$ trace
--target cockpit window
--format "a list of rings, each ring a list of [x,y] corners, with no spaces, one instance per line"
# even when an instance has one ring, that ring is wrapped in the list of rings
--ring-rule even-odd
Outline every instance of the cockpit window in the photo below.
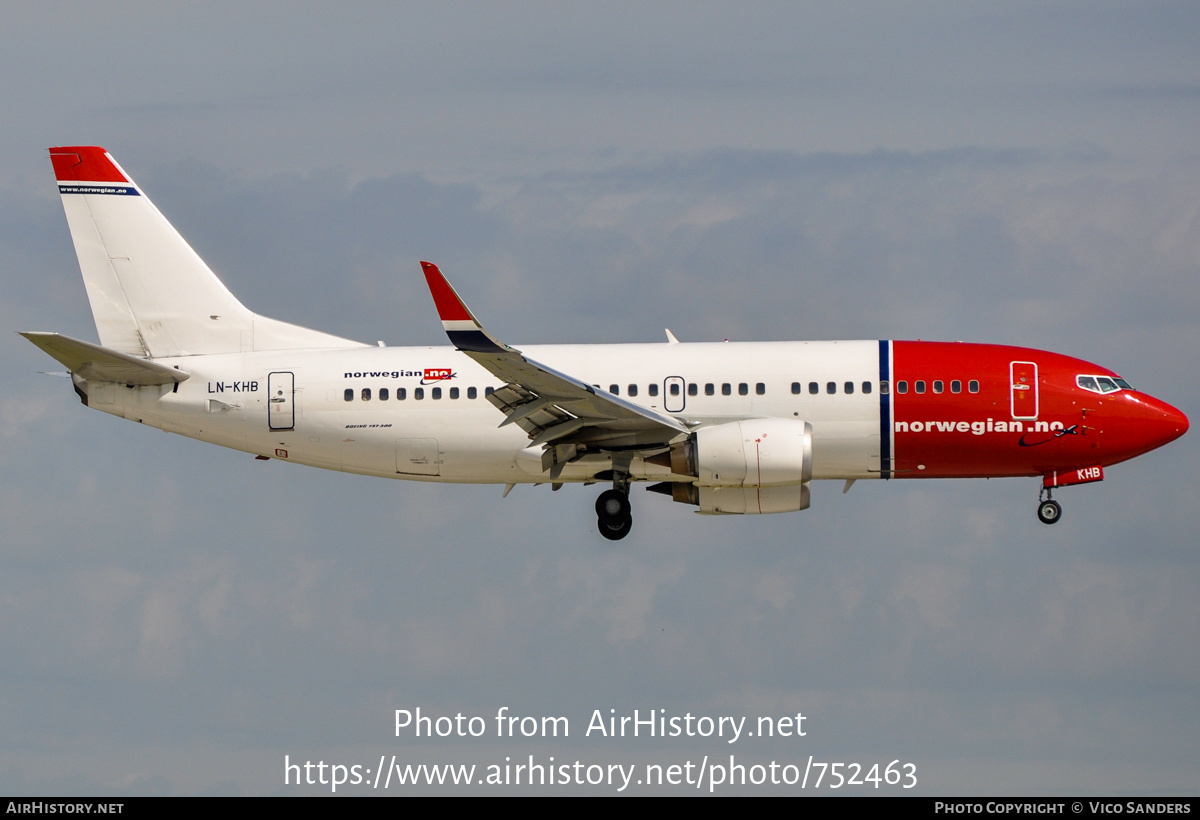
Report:
[[[1079,387],[1086,390],[1103,394],[1114,392],[1123,389],[1133,389],[1124,379],[1097,375],[1078,375],[1076,380]]]

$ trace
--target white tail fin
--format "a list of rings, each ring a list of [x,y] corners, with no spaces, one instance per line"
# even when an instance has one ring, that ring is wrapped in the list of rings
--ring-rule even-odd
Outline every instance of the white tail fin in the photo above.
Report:
[[[51,147],[50,152],[72,236],[102,346],[139,357],[178,356],[260,350],[353,347],[360,343],[256,315],[239,302],[102,147]]]

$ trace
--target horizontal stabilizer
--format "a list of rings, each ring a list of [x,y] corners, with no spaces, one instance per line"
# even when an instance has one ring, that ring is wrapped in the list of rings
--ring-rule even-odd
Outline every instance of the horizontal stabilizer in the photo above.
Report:
[[[21,332],[23,336],[68,368],[72,372],[84,379],[113,382],[132,385],[160,385],[181,382],[189,378],[189,373],[56,333],[42,332]]]

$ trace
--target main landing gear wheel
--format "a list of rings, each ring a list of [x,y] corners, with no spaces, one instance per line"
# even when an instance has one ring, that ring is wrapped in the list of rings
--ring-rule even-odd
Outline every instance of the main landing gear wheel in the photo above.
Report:
[[[605,491],[598,496],[595,506],[597,515],[601,518],[609,518],[613,519],[631,516],[631,506],[627,495],[616,489],[611,489]]]
[[[608,519],[602,518],[598,519],[598,530],[606,539],[615,541],[620,540],[627,536],[631,530],[632,526],[632,520],[631,516],[627,516],[621,519]]]
[[[598,497],[595,505],[598,518],[598,530],[607,539],[616,541],[622,539],[631,531],[632,525],[631,506],[626,493],[616,489],[612,489],[604,492]]]
[[[1061,504],[1052,499],[1040,502],[1037,513],[1038,519],[1043,523],[1049,525],[1056,523],[1061,518],[1062,512]]]

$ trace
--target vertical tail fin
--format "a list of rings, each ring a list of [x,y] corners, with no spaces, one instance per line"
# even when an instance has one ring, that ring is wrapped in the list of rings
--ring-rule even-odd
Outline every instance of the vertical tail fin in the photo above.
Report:
[[[102,346],[140,357],[155,357],[292,348],[357,346],[350,341],[255,315],[238,301],[107,152],[98,146],[51,147],[50,154]]]

